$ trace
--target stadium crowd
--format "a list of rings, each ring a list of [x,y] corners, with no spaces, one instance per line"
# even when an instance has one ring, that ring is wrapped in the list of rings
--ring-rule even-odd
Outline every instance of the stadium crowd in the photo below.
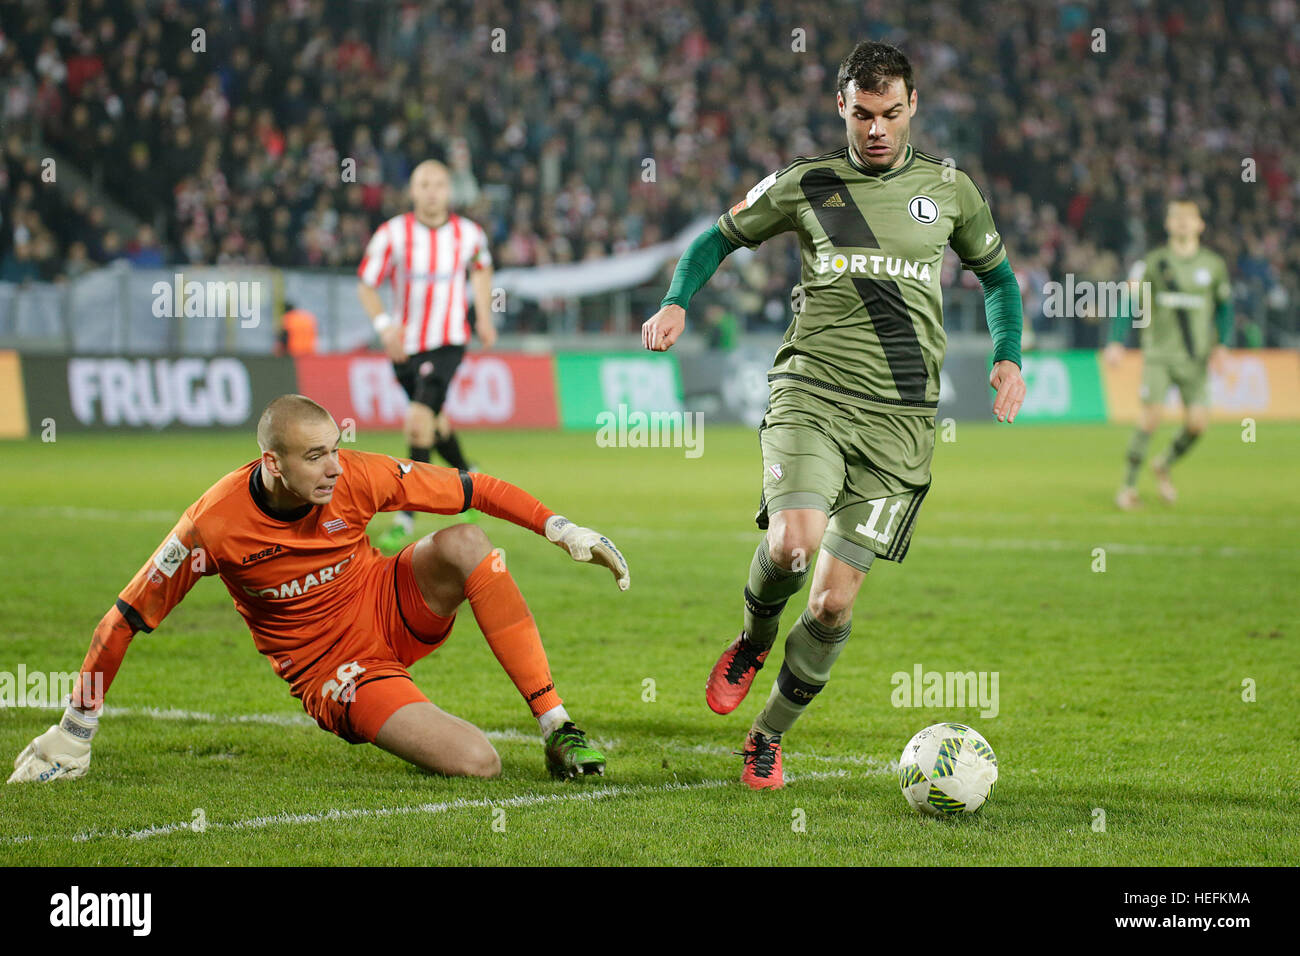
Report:
[[[0,108],[7,137],[0,172],[0,279],[70,276],[120,256],[142,263],[238,263],[355,268],[373,227],[405,207],[401,190],[415,161],[438,155],[453,169],[453,203],[488,228],[499,265],[528,265],[599,257],[655,243],[704,214],[720,213],[771,170],[844,143],[843,125],[834,109],[835,67],[854,41],[868,37],[895,42],[912,58],[920,96],[912,142],[968,171],[988,195],[1034,317],[1045,282],[1071,271],[1077,278],[1114,280],[1144,248],[1162,241],[1163,203],[1175,193],[1203,199],[1207,244],[1228,259],[1244,312],[1300,301],[1300,153],[1284,148],[1299,123],[1300,13],[1296,0],[1084,2],[776,3],[765,0],[538,0],[477,0],[472,4],[218,0],[0,0]],[[745,314],[784,324],[797,265],[793,244],[769,243],[737,270],[724,270],[709,291]],[[51,190],[41,179],[42,144],[79,167],[146,225],[129,237],[117,234],[85,191]],[[975,286],[949,262],[944,281]]]

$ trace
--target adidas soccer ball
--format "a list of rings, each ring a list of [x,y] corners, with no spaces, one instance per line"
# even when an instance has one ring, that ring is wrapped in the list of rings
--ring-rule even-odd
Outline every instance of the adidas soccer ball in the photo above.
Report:
[[[913,808],[925,814],[939,816],[977,813],[992,794],[998,774],[997,760],[993,750],[983,736],[970,727],[956,723],[941,723],[926,728],[918,733],[907,743],[899,760],[899,778],[904,797]]]

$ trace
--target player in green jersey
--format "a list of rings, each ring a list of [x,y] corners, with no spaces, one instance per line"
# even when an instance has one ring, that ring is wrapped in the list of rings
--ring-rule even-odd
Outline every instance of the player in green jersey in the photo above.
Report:
[[[1170,476],[1171,466],[1185,454],[1207,426],[1209,398],[1209,369],[1221,370],[1233,324],[1230,284],[1225,261],[1199,244],[1205,225],[1195,202],[1182,200],[1169,203],[1166,220],[1169,243],[1146,254],[1130,271],[1130,287],[1136,292],[1145,284],[1140,300],[1148,303],[1149,311],[1140,324],[1143,361],[1139,422],[1127,448],[1127,472],[1115,502],[1126,511],[1138,507],[1137,478],[1151,435],[1160,422],[1162,405],[1171,383],[1178,387],[1184,407],[1184,426],[1164,454],[1151,462],[1161,498],[1172,505],[1177,497]],[[1104,356],[1109,365],[1117,364],[1124,351],[1123,340],[1127,332],[1129,317],[1124,314],[1116,318]]]
[[[783,786],[780,739],[828,680],[830,669],[850,633],[852,606],[873,559],[903,560],[929,479],[944,346],[940,272],[947,245],[981,280],[993,345],[994,413],[999,421],[1013,421],[1025,396],[1020,370],[1021,299],[1018,286],[985,199],[966,173],[910,146],[910,120],[918,108],[911,67],[903,53],[885,44],[866,42],[855,47],[838,69],[836,106],[846,125],[847,146],[814,158],[801,158],[764,179],[687,248],[659,311],[643,325],[643,345],[658,352],[670,348],[684,330],[686,306],[728,253],[791,230],[799,235],[802,272],[792,298],[796,312],[769,374],[770,402],[760,433],[763,462],[763,496],[757,521],[767,533],[755,552],[744,593],[744,629],[721,656],[708,680],[706,698],[713,711],[727,713],[739,706],[777,638],[781,611],[809,577],[809,557],[820,548],[807,608],[788,634],[781,671],[745,742],[743,780],[756,790]]]

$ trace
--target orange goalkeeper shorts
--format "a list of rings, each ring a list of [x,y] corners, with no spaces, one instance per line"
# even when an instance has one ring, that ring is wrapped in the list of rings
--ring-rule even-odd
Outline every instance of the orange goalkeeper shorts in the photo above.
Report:
[[[412,680],[406,668],[439,647],[448,637],[456,616],[440,617],[427,606],[415,579],[412,564],[413,545],[409,545],[393,558],[377,563],[352,604],[350,619],[341,623],[339,641],[318,661],[292,681],[291,694],[301,700],[306,711],[321,727],[352,743],[373,742],[383,724],[399,709],[409,703],[429,701]]]

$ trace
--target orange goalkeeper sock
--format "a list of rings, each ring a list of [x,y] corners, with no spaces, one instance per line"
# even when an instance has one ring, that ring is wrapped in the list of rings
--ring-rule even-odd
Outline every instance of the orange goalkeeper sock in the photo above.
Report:
[[[539,717],[562,703],[552,680],[547,659],[535,621],[522,595],[505,566],[504,559],[499,551],[492,551],[471,573],[466,581],[464,593],[490,648],[529,706],[533,715]]]

